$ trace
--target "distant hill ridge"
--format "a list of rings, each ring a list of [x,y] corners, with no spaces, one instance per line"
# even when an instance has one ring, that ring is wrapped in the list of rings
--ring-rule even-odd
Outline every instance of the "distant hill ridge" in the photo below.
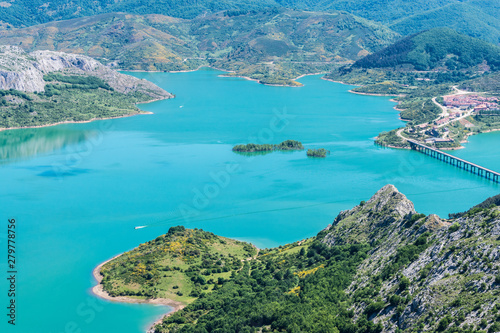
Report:
[[[189,20],[174,18],[157,14],[143,15],[112,13],[63,21],[52,22],[17,30],[3,31],[0,35],[0,44],[18,45],[27,51],[40,50],[52,50],[83,54],[96,58],[105,63],[118,66],[124,69],[159,71],[193,70],[203,65],[234,71],[239,75],[250,76],[265,83],[282,83],[303,74],[329,71],[335,63],[352,62],[393,42],[400,36],[380,24],[342,12],[323,13],[273,9],[257,11],[232,11],[208,15]]]
[[[275,0],[282,5],[293,8],[316,10],[320,11],[343,10],[368,19],[386,24],[389,28],[403,35],[408,35],[437,27],[448,27],[462,33],[488,41],[495,44],[500,44],[500,3],[496,0],[387,0],[383,1],[377,0],[332,0],[328,1],[320,0]]]
[[[355,62],[352,67],[359,68],[381,68],[404,67],[409,69],[424,70],[431,70],[439,67],[452,70],[459,69],[463,69],[479,65],[485,62],[489,66],[491,70],[500,70],[500,48],[494,45],[481,40],[458,33],[448,28],[435,28],[409,36],[381,50],[367,56]]]

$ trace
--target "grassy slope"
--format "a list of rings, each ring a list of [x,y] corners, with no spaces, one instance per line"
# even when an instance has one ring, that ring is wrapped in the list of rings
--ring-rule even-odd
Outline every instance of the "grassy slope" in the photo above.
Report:
[[[471,91],[488,92],[492,94],[500,95],[500,72],[496,72],[473,80],[469,80],[464,82],[460,85],[460,88]]]
[[[475,0],[477,1],[459,2],[455,1],[454,3],[419,13],[409,16],[405,16],[399,20],[390,23],[389,25],[393,30],[405,35],[436,27],[449,27],[461,33],[480,38],[486,41],[499,45],[500,43],[500,6],[496,0]]]
[[[196,1],[184,0],[180,1],[168,0],[157,1],[147,0],[132,1],[128,0],[119,1],[103,0],[89,2],[84,0],[66,1],[58,0],[47,2],[39,0],[18,0],[10,2],[3,2],[8,5],[0,6],[0,15],[5,26],[16,27],[30,26],[57,20],[63,20],[114,12],[125,12],[137,14],[159,14],[185,18],[193,18],[201,14],[213,13],[224,10],[230,10],[235,13],[242,11],[270,9],[280,7],[330,12],[338,10],[343,10],[364,18],[386,24],[395,31],[405,35],[436,27],[446,26],[461,32],[496,44],[500,43],[500,7],[497,0],[389,0],[385,1],[369,0],[333,0],[329,1],[319,0],[256,0],[251,1],[233,0],[218,1],[210,0]]]

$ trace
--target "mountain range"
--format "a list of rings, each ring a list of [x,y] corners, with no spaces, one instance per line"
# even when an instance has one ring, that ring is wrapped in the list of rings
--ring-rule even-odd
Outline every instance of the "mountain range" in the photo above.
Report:
[[[110,0],[99,0],[95,1],[77,0],[68,1],[56,0],[48,2],[39,0],[7,0],[0,3],[0,16],[4,27],[16,28],[35,25],[58,20],[63,20],[114,12],[124,12],[136,14],[157,14],[190,19],[200,16],[227,10],[234,12],[257,10],[266,10],[276,8],[285,8],[314,11],[332,12],[342,10],[373,21],[382,23],[401,35],[407,35],[435,27],[446,26],[463,33],[486,40],[495,44],[500,43],[500,4],[495,0],[387,0],[383,1],[371,0],[326,0],[255,0],[251,1],[233,0],[216,1],[212,0],[183,0],[179,1],[167,0],[122,0],[118,1]]]

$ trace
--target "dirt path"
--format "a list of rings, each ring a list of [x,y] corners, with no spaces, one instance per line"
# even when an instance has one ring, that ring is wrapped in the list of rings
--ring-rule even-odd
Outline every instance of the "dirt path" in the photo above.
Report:
[[[445,117],[449,115],[449,114],[446,107],[437,102],[436,99],[438,97],[433,97],[432,100],[432,102],[442,110],[442,112],[439,117]]]
[[[408,140],[401,134],[402,132],[405,128],[402,128],[400,129],[396,132],[396,135],[402,139],[404,141],[402,142],[406,142]]]

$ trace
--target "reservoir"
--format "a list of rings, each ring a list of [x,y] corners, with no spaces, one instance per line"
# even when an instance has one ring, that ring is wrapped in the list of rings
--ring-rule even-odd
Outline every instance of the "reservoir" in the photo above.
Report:
[[[93,268],[101,262],[167,232],[169,227],[181,224],[189,228],[200,228],[221,235],[251,242],[261,248],[276,246],[313,236],[333,221],[338,213],[368,199],[383,186],[391,182],[413,202],[418,213],[435,213],[446,219],[448,213],[463,211],[499,192],[499,185],[414,151],[389,149],[373,145],[376,134],[403,126],[389,97],[362,96],[347,92],[353,87],[323,80],[318,75],[303,77],[299,81],[305,85],[299,88],[266,86],[240,78],[218,77],[223,72],[205,69],[188,73],[127,73],[151,81],[177,96],[173,99],[140,105],[141,109],[153,114],[87,123],[0,132],[0,189],[1,243],[5,244],[8,219],[16,219],[17,309],[16,327],[9,326],[5,317],[0,324],[0,331],[54,333],[73,332],[106,333],[111,332],[134,333],[144,332],[148,325],[168,309],[159,306],[115,303],[97,300],[89,291],[95,283],[91,275]],[[499,132],[472,137],[464,150],[452,152],[456,156],[500,172]],[[305,151],[283,152],[247,156],[230,151],[235,144],[258,143],[278,143],[288,139],[301,141],[306,148],[326,148],[332,153],[325,158],[308,158]],[[2,279],[0,300],[6,305],[7,280]],[[7,267],[6,259],[1,261],[0,267],[4,273]]]

